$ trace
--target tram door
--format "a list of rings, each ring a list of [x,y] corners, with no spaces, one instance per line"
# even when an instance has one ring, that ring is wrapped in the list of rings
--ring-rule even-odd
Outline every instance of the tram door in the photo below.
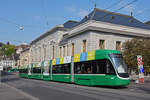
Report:
[[[52,60],[50,60],[49,63],[49,68],[50,80],[52,80]]]

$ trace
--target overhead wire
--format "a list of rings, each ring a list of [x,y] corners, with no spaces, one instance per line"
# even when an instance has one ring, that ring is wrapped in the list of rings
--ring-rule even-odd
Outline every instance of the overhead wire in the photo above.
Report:
[[[134,15],[137,16],[135,17],[139,16],[148,11],[150,11],[150,9],[146,9]]]
[[[107,14],[106,14],[99,19],[102,19],[108,16],[109,15],[119,11],[119,10],[123,9],[132,4],[138,1],[139,0],[134,0],[130,2],[123,6],[119,8],[114,11]]]
[[[8,19],[1,17],[0,16],[0,20],[7,23],[15,25],[17,28],[18,26],[20,30],[24,29],[24,27],[30,28],[34,28],[38,26],[27,25],[21,24],[11,21]]]
[[[130,2],[119,8],[114,11],[107,14],[106,14],[99,19],[102,19],[106,17],[111,14],[118,12],[120,10],[125,8],[134,3],[138,1],[139,0],[134,0]],[[124,29],[122,30],[126,30],[128,29]]]
[[[1,41],[7,42],[10,41],[11,43],[11,41],[19,43],[25,43],[29,44],[30,43],[26,41],[14,40],[1,39]]]
[[[21,24],[16,23],[5,18],[1,17],[0,16],[0,20],[4,21],[8,23],[16,25],[18,28],[19,26],[20,28]]]
[[[20,24],[5,18],[1,17],[0,16],[0,20],[1,20],[7,23],[12,24],[20,28],[21,31],[24,27],[31,28],[35,28],[39,26],[28,25],[22,24]],[[45,3],[45,0],[42,0],[43,4],[43,11],[42,12],[46,11],[47,13]],[[48,27],[47,15],[46,14],[42,14],[46,16],[44,16],[46,20],[46,24]]]
[[[136,17],[144,13],[145,12],[150,11],[150,9],[146,9],[138,13],[133,16],[130,17],[132,18]],[[134,28],[141,26],[142,25],[138,25]],[[128,29],[124,29],[122,30],[126,30]],[[133,20],[134,22],[134,19]]]
[[[46,22],[45,25],[48,26],[49,24],[47,17],[47,11],[46,7],[47,9],[46,4],[46,0],[42,0],[42,13],[44,18]]]
[[[119,1],[114,3],[108,7],[104,9],[107,10],[113,7],[114,6],[115,6],[122,2],[124,0],[119,0]]]

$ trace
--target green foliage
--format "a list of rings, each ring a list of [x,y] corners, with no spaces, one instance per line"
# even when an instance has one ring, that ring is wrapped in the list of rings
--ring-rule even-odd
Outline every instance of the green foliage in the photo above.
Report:
[[[0,43],[0,47],[2,47],[4,45],[1,41]]]
[[[12,45],[6,44],[8,45],[3,45],[0,50],[2,56],[3,55],[7,57],[13,56],[11,55],[15,52],[14,45]]]
[[[150,72],[150,59],[149,61],[150,57],[150,41],[149,39],[141,38],[137,38],[133,39],[129,41],[124,42],[123,47],[123,54],[125,61],[130,69],[134,69],[136,70],[138,69],[137,60],[137,55],[142,55],[144,71],[146,72],[146,71]]]

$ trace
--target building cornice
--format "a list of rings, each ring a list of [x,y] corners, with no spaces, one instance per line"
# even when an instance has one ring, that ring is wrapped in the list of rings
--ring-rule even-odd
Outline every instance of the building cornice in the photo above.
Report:
[[[69,31],[68,30],[69,35],[64,38],[68,38],[84,32],[87,31],[91,30],[96,31],[107,32],[117,34],[132,36],[143,37],[150,38],[150,30],[146,29],[137,28],[133,27],[130,27],[122,25],[115,24],[104,22],[97,21],[93,20],[90,20],[78,26],[76,26],[76,27]]]

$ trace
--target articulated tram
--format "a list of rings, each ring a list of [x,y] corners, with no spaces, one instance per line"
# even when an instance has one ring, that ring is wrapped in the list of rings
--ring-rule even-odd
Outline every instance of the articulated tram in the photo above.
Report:
[[[125,62],[124,62],[121,54],[120,51],[114,50],[96,50],[94,51],[86,52],[79,54],[75,54],[74,57],[70,56],[69,56],[62,58],[57,58],[52,60],[40,62],[41,63],[33,63],[25,68],[20,68],[20,71],[19,76],[25,78],[39,79],[43,80],[52,81],[56,81],[72,83],[83,85],[94,86],[123,86],[128,85],[130,81],[129,79],[128,70],[126,65]]]

